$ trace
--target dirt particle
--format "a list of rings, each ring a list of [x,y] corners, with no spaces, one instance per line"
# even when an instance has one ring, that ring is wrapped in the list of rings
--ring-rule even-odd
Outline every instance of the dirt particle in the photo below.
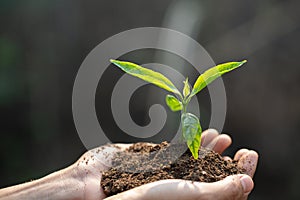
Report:
[[[243,170],[238,168],[236,161],[226,161],[218,154],[210,150],[204,149],[200,150],[199,155],[203,155],[195,161],[188,150],[179,158],[173,156],[177,156],[176,151],[182,148],[182,144],[171,144],[164,142],[158,145],[150,145],[146,143],[136,143],[131,146],[125,151],[117,152],[112,162],[112,168],[102,173],[101,185],[106,195],[109,196],[152,182],[165,179],[180,179],[205,182],[214,182],[223,179],[227,176],[244,172]],[[175,162],[170,162],[171,159]]]

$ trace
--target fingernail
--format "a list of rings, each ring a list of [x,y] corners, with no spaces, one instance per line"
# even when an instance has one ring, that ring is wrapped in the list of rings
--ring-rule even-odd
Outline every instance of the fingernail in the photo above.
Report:
[[[249,193],[253,188],[253,183],[252,179],[248,176],[246,175],[242,175],[241,177],[240,175],[240,179],[243,189],[244,193]]]

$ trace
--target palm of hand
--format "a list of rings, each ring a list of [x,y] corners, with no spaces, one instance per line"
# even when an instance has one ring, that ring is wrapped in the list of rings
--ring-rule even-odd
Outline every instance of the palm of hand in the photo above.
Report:
[[[103,199],[106,197],[100,185],[101,175],[104,170],[108,169],[111,165],[111,161],[112,157],[117,151],[122,151],[130,145],[128,144],[116,144],[114,145],[108,145],[104,146],[91,150],[87,152],[74,164],[76,169],[76,173],[79,177],[84,185],[84,195],[83,199]],[[202,137],[202,146],[205,147],[210,148],[217,152],[221,154],[224,150],[230,146],[231,142],[231,138],[227,135],[224,134],[220,135],[215,131],[210,130],[203,132]],[[245,173],[252,177],[254,174],[256,169],[257,161],[258,156],[256,152],[245,149],[241,149],[234,155],[234,160],[238,160],[238,165],[246,170]],[[223,157],[226,159],[232,159],[227,157]],[[238,197],[235,199],[245,199]],[[158,182],[153,184],[159,184]]]

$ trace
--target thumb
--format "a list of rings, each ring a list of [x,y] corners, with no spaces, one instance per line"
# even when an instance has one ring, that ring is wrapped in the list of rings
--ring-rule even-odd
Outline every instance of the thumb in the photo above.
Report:
[[[146,184],[110,197],[106,200],[128,199],[135,200],[154,199],[167,200],[172,199],[177,200],[181,199],[188,200],[197,199],[202,200],[206,199],[223,200],[229,199],[232,200],[245,200],[253,188],[254,184],[250,176],[242,174],[230,176],[220,181],[212,183],[195,182],[176,179],[163,180]]]
[[[247,199],[247,197],[254,187],[254,183],[251,177],[247,175],[243,174],[238,174],[240,175],[235,175],[229,176],[222,180],[211,184],[218,184],[218,187],[215,187],[219,190],[217,193],[222,195],[220,199]]]

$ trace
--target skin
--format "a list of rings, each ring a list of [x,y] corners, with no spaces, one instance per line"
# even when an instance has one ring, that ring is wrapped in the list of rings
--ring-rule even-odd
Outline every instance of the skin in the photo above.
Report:
[[[246,149],[242,149],[237,152],[233,159],[238,161],[238,165],[246,169],[245,174],[230,176],[218,182],[210,183],[193,182],[184,180],[164,180],[151,183],[121,193],[108,198],[106,198],[100,185],[101,173],[110,167],[112,158],[115,152],[122,151],[131,144],[115,144],[104,146],[88,151],[76,162],[72,165],[62,170],[53,173],[40,179],[26,183],[6,188],[0,190],[0,199],[6,200],[17,199],[44,199],[71,200],[84,199],[89,200],[100,199],[113,200],[117,199],[138,200],[163,199],[203,200],[207,199],[224,200],[226,199],[239,200],[247,199],[254,186],[252,179],[256,169],[258,158],[258,154],[254,151]],[[221,154],[225,149],[229,147],[232,141],[228,135],[219,133],[212,128],[203,132],[202,137],[202,146],[210,148]],[[223,157],[226,159],[232,159],[228,157]]]

